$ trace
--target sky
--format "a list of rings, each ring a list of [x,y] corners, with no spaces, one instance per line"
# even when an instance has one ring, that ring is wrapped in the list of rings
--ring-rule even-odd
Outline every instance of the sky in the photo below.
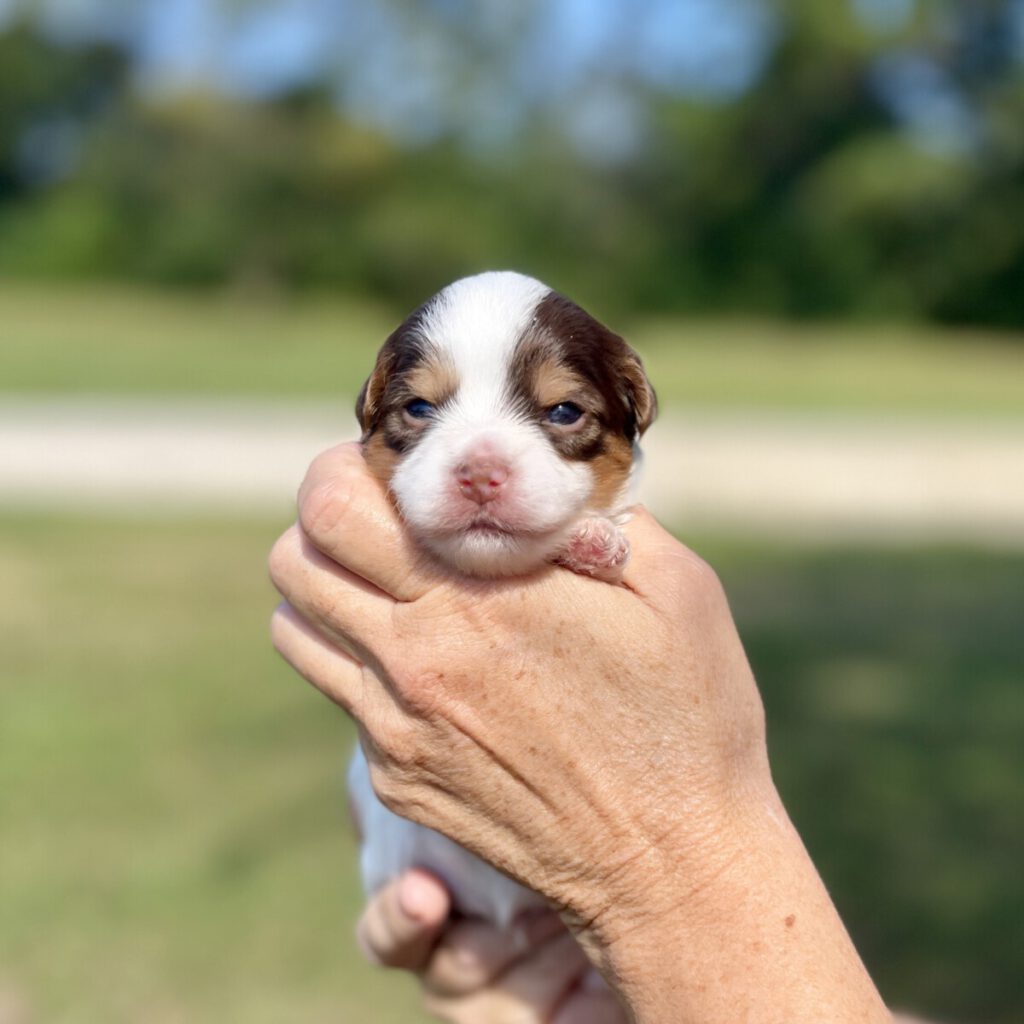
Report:
[[[536,108],[572,113],[561,119],[578,145],[593,157],[626,155],[640,140],[645,112],[629,83],[644,82],[716,102],[738,95],[755,81],[774,44],[772,20],[761,0],[420,0],[416,3],[374,0],[0,0],[0,19],[27,5],[55,36],[66,38],[105,37],[128,43],[135,54],[141,87],[162,94],[204,85],[242,96],[265,96],[305,82],[326,69],[336,84],[339,105],[353,117],[414,141],[449,133],[486,145],[512,140],[524,119]],[[479,47],[459,47],[460,34],[469,32],[482,43],[492,62],[475,68],[461,57]],[[502,45],[510,37],[519,40],[517,47]]]
[[[771,4],[755,0],[420,0],[414,3],[356,0],[0,0],[0,23],[18,9],[31,9],[56,36],[106,36],[128,43],[135,54],[140,85],[149,91],[168,92],[204,85],[246,96],[268,95],[301,84],[327,70],[336,85],[338,102],[350,115],[407,138],[427,140],[445,132],[499,142],[514,136],[519,121],[538,106],[572,112],[564,121],[582,148],[597,156],[629,152],[643,129],[643,110],[629,83],[641,82],[715,102],[727,101],[754,85],[775,44],[777,32]],[[892,108],[925,143],[939,149],[972,146],[970,108],[942,69],[923,55],[896,51],[878,63],[874,82]],[[822,0],[831,3],[848,2],[865,22],[882,32],[897,32],[914,14],[918,0]],[[1016,0],[1018,51],[1024,55],[1024,0]],[[482,70],[462,58],[465,53],[478,52],[481,43],[490,60]],[[475,46],[459,46],[461,37],[471,32]],[[510,37],[521,41],[515,48],[503,45]]]
[[[387,49],[386,39],[397,28],[391,13],[409,5],[351,0],[265,0],[261,3],[236,3],[205,0],[0,0],[0,19],[19,7],[32,9],[60,36],[105,35],[129,40],[138,54],[143,77],[168,89],[203,78],[233,90],[253,93],[270,92],[303,79],[309,71],[344,56],[352,40],[370,38]],[[563,88],[596,61],[606,61],[623,32],[628,32],[633,69],[662,84],[715,94],[730,94],[750,84],[770,42],[770,21],[762,4],[753,0],[549,0],[536,6],[541,13],[528,36],[527,59],[533,59],[532,76],[547,88]],[[493,0],[468,4],[450,0],[422,4],[453,24],[466,9],[472,9],[477,20],[493,23],[500,32],[502,20],[534,5]]]

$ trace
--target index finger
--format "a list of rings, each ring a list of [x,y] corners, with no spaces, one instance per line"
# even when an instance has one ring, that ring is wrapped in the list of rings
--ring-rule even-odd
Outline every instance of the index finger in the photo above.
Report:
[[[414,544],[380,481],[373,476],[366,464],[357,443],[345,443],[318,455],[309,468],[298,494],[299,524],[311,543],[327,557],[400,601],[411,601],[423,596],[443,579],[441,573]]]

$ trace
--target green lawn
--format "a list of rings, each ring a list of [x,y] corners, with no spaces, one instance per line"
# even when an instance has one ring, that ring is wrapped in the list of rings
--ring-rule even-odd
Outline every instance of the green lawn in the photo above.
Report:
[[[313,299],[291,302],[167,293],[109,287],[34,285],[0,281],[0,392],[253,395],[285,397],[353,395],[370,369],[375,352],[401,314],[356,301]],[[660,320],[617,325],[643,353],[664,404],[684,409],[698,404],[984,414],[1024,414],[1024,337],[1003,334],[948,331],[919,327],[792,325],[775,322]]]
[[[5,515],[0,518],[0,626],[5,641],[0,696],[0,1001],[15,994],[46,1022],[409,1022],[418,1020],[410,985],[364,966],[354,953],[350,929],[360,901],[342,805],[342,767],[352,732],[341,715],[277,661],[265,637],[274,595],[265,580],[264,557],[278,527],[271,523],[115,521]],[[1009,1024],[1024,1017],[1020,975],[1020,923],[1024,916],[1024,821],[1020,813],[1024,720],[1022,697],[1024,556],[948,551],[806,551],[697,541],[723,574],[768,705],[773,758],[780,787],[886,996],[944,1019]]]
[[[249,525],[124,523],[2,519],[0,523],[0,619],[5,646],[0,696],[0,990],[21,993],[39,1021],[108,1024],[119,1021],[262,1022],[379,1021],[394,1024],[416,1019],[410,985],[383,980],[358,961],[351,936],[359,896],[342,798],[342,775],[352,733],[344,718],[287,670],[268,647],[266,625],[274,600],[263,565],[275,529]]]

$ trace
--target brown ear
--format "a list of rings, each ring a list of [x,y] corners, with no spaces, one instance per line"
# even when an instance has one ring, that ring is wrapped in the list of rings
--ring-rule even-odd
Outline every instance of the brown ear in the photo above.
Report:
[[[657,397],[645,371],[640,357],[627,345],[625,353],[619,368],[625,401],[632,414],[635,428],[634,439],[641,437],[653,422],[657,414]]]
[[[378,354],[373,371],[363,386],[356,401],[355,413],[363,434],[363,442],[376,429],[385,410],[384,405],[388,385],[409,362],[416,359],[423,347],[424,341],[420,328],[425,312],[430,306],[429,302],[418,308],[387,338]]]
[[[357,397],[355,408],[357,420],[365,438],[369,432],[369,424],[374,416],[375,407],[378,401],[371,391],[371,384],[375,376],[371,375],[364,383]]]
[[[378,355],[374,369],[362,387],[356,401],[355,411],[364,439],[376,428],[380,418],[386,385],[396,362],[396,350],[394,344],[390,338]]]

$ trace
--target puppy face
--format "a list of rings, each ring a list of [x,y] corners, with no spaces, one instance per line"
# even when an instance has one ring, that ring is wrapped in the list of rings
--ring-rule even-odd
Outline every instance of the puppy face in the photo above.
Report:
[[[516,575],[538,566],[558,550],[581,516],[614,512],[625,499],[637,441],[656,415],[656,399],[638,357],[623,340],[574,304],[533,279],[512,273],[487,273],[455,282],[419,308],[388,338],[356,404],[365,456],[372,470],[387,483],[405,520],[427,548],[451,566],[470,575]]]

